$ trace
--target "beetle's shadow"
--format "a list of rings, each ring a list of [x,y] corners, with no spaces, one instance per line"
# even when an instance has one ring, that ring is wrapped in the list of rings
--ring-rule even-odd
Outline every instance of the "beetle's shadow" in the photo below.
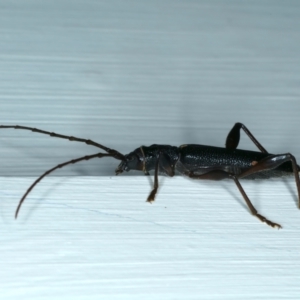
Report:
[[[240,194],[238,189],[237,188],[233,189],[231,187],[230,188],[228,184],[232,183],[234,187],[234,184],[233,180],[227,180],[225,181],[219,181],[220,185],[221,188],[227,191],[227,192],[231,197],[233,199],[237,201],[240,205],[242,207],[247,211],[249,211],[249,210],[244,200],[243,201],[243,196]]]
[[[231,198],[236,200],[240,205],[242,207],[246,210],[244,211],[249,211],[249,209],[246,204],[244,200],[243,201],[243,196],[240,194],[238,189],[236,187],[236,191],[234,193],[234,189],[230,188],[228,184],[232,183],[234,187],[234,184],[233,180],[227,179],[229,180],[225,180],[217,181],[221,189],[222,189],[226,190],[231,197]],[[192,179],[186,176],[183,176],[187,179],[192,181],[193,182],[197,182],[200,184],[202,184],[206,182],[206,180],[198,180]]]
[[[297,196],[297,193],[295,193],[295,189],[293,188],[291,183],[289,179],[284,177],[283,180],[283,182],[285,186],[289,192],[292,196],[294,200],[295,205],[298,209],[298,202],[299,200]]]

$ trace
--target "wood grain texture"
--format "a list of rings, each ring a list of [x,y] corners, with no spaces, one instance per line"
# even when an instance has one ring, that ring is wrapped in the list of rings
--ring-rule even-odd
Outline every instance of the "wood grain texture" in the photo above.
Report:
[[[299,245],[300,213],[296,205],[296,191],[293,180],[253,181],[241,181],[254,204],[260,212],[283,226],[282,230],[272,229],[250,215],[232,181],[213,182],[193,181],[180,177],[171,178],[160,177],[161,187],[156,201],[152,205],[145,202],[151,188],[148,177],[120,177],[50,177],[41,182],[24,203],[18,220],[14,220],[14,213],[18,200],[34,178],[1,178],[1,211],[0,242],[1,246],[0,271],[1,292],[4,299],[53,299],[162,299],[280,299],[298,299],[300,290],[298,284],[300,262]]]

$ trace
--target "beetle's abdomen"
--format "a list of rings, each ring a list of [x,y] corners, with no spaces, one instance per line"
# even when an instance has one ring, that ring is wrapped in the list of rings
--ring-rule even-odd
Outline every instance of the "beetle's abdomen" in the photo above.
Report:
[[[239,149],[233,150],[217,147],[197,145],[190,144],[192,145],[184,145],[180,146],[180,161],[186,166],[190,169],[199,166],[227,166],[225,165],[237,166],[243,168],[248,168],[252,166],[253,161],[258,161],[269,155],[264,153],[252,151],[240,150]]]
[[[210,167],[208,168],[220,167],[229,172],[237,175],[249,168],[264,158],[273,154],[237,149],[233,150],[224,148],[201,145],[196,145],[191,144],[180,146],[180,165],[185,167],[185,170],[192,171],[200,174],[204,171],[200,169]],[[293,173],[291,162],[287,162],[275,169],[259,172],[244,178],[251,179],[262,178],[281,177],[286,175],[290,175]]]

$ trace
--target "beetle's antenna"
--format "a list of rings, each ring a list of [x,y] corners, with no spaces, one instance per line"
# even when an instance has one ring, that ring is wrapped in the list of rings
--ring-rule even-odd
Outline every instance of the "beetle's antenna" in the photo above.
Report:
[[[89,139],[85,139],[79,138],[72,136],[68,136],[47,131],[31,127],[16,125],[0,125],[0,129],[6,129],[10,128],[17,129],[28,130],[30,131],[48,135],[52,137],[55,137],[70,140],[68,141],[73,141],[85,143],[88,145],[91,145],[100,148],[104,150],[108,153],[112,155],[109,155],[117,159],[122,160],[125,158],[124,155],[117,151],[113,149],[111,149],[105,146],[95,142]]]
[[[96,153],[98,154],[84,156],[76,159],[73,159],[69,161],[62,163],[48,170],[39,177],[33,183],[28,189],[19,202],[18,206],[15,213],[15,218],[17,218],[19,211],[25,199],[30,192],[37,184],[39,182],[46,176],[57,169],[65,167],[65,166],[70,164],[74,164],[81,161],[85,160],[89,160],[94,158],[111,157],[115,157],[111,154],[107,153]]]

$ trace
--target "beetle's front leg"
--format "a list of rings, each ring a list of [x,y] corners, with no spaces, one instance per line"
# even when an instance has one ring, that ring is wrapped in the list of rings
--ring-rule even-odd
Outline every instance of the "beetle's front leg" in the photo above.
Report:
[[[159,153],[157,156],[157,160],[155,165],[154,184],[153,190],[152,190],[147,199],[147,203],[148,202],[152,203],[155,199],[155,196],[157,192],[159,186],[158,179],[158,174],[159,170],[164,171],[162,172],[171,177],[172,177],[175,175],[174,166],[171,161],[169,156],[163,153]]]
[[[158,181],[158,177],[159,161],[159,156],[158,156],[155,167],[154,181],[154,185],[153,189],[150,193],[147,199],[147,202],[151,203],[155,200],[155,196],[157,192],[159,186]]]

